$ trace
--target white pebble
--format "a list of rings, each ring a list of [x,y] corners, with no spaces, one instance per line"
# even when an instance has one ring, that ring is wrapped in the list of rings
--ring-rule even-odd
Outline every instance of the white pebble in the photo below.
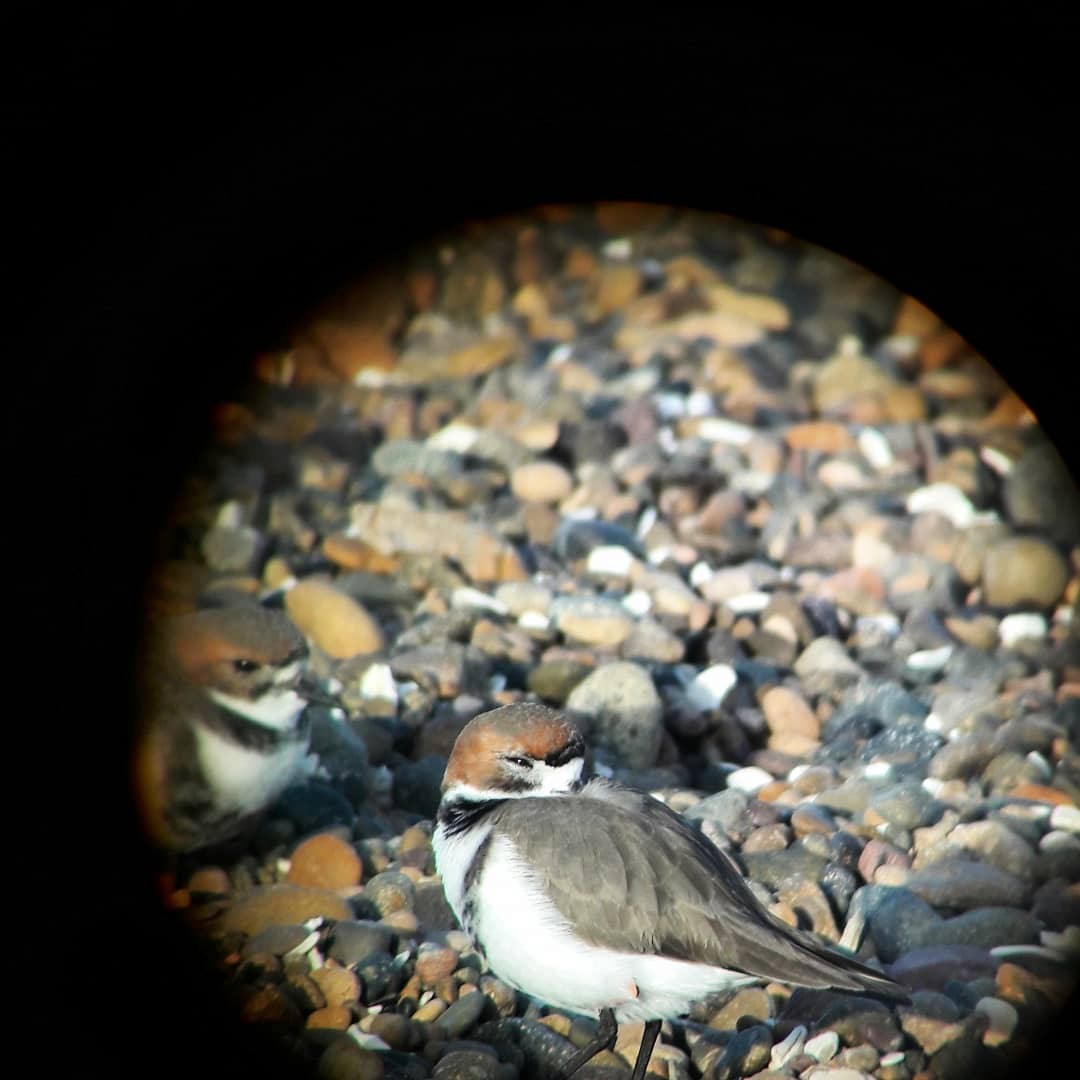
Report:
[[[760,496],[765,494],[776,480],[775,474],[759,470],[745,470],[736,473],[730,480],[730,485],[732,489],[751,496]]]
[[[755,614],[765,609],[771,600],[771,594],[758,590],[756,590],[725,599],[723,602],[726,607],[736,615],[745,614]]]
[[[1052,829],[1058,829],[1073,833],[1080,832],[1080,808],[1074,805],[1063,805],[1059,804],[1050,813],[1050,825]]]
[[[624,547],[617,545],[600,545],[590,550],[586,564],[587,572],[598,575],[623,577],[627,576],[636,561],[632,553]]]
[[[694,417],[705,417],[715,415],[715,402],[712,394],[702,390],[694,390],[686,399],[686,406],[687,414]]]
[[[756,766],[744,766],[729,774],[726,779],[726,787],[736,789],[752,795],[773,781],[773,777],[765,770]]]
[[[955,485],[943,482],[930,484],[916,489],[910,493],[906,501],[906,508],[909,514],[938,513],[952,522],[957,528],[967,528],[975,518],[975,509],[969,498]]]
[[[925,777],[920,785],[930,794],[935,797],[939,796],[945,785],[945,781],[939,778],[931,777]]]
[[[291,949],[284,954],[285,957],[297,957],[305,954],[312,950],[319,940],[320,936],[318,931],[311,931],[304,939]]]
[[[508,680],[504,673],[496,673],[488,678],[487,683],[488,690],[490,694],[496,694],[500,693],[506,689]]]
[[[873,779],[881,779],[891,777],[893,770],[892,766],[889,762],[880,760],[868,763],[863,770],[864,776]]]
[[[715,664],[698,673],[687,686],[685,692],[687,701],[694,707],[702,711],[718,709],[737,681],[736,671],[728,664]]]
[[[697,428],[697,437],[710,442],[717,442],[739,447],[747,445],[754,437],[756,433],[754,428],[728,419],[717,417],[706,417],[701,420]]]
[[[698,588],[713,577],[715,572],[709,564],[703,561],[697,561],[691,568],[689,572],[689,582],[694,588]]]
[[[649,505],[642,511],[635,531],[636,535],[639,539],[643,538],[652,528],[658,519],[659,515],[655,506]]]
[[[800,1025],[792,1029],[787,1037],[772,1047],[770,1059],[770,1069],[780,1069],[790,1060],[803,1052],[804,1043],[807,1035],[807,1029]]]
[[[983,446],[979,453],[980,459],[992,470],[1001,476],[1007,476],[1012,472],[1015,464],[1013,459],[998,449],[988,446]]]
[[[215,519],[215,527],[223,529],[239,529],[244,523],[243,516],[243,508],[238,500],[231,500],[224,503],[219,509]]]
[[[653,395],[652,401],[658,417],[664,421],[678,419],[686,415],[687,407],[686,396],[674,392],[668,391]]]
[[[808,1055],[823,1063],[828,1061],[835,1056],[839,1048],[839,1035],[833,1031],[826,1031],[818,1034],[805,1042],[804,1050]]]
[[[1062,956],[1056,950],[1039,945],[1023,944],[997,946],[990,949],[990,955],[999,960],[1006,960],[1012,957],[1036,957],[1058,962],[1064,962]]]
[[[944,730],[944,722],[941,717],[933,712],[929,712],[924,719],[923,724],[925,730],[934,733],[942,733]]]
[[[1046,636],[1048,629],[1047,619],[1042,615],[1037,613],[1017,613],[1006,616],[1000,621],[998,630],[1002,645],[1006,648],[1012,648],[1020,641],[1026,639],[1042,640]]]
[[[353,385],[359,388],[374,388],[386,386],[390,381],[389,373],[380,368],[366,367],[356,372],[353,378]]]
[[[602,253],[608,258],[617,261],[624,261],[629,259],[632,254],[633,248],[631,239],[627,237],[612,238],[602,246]]]
[[[399,699],[399,691],[389,664],[377,662],[369,665],[361,678],[359,686],[361,697],[365,700],[374,700],[391,702],[396,705]]]
[[[1080,953],[1080,927],[1074,926],[1067,926],[1063,932],[1045,930],[1040,933],[1040,943],[1074,962],[1076,958]]]
[[[622,606],[633,615],[642,616],[650,612],[653,606],[652,597],[643,589],[634,589],[623,598],[621,602]]]
[[[550,628],[551,622],[548,616],[544,613],[531,610],[527,610],[519,616],[517,623],[522,629],[529,630],[544,631]]]
[[[573,349],[572,345],[564,343],[556,346],[549,352],[545,362],[553,366],[558,366],[564,364],[570,360],[573,353]]]
[[[896,461],[889,440],[877,429],[868,427],[863,429],[857,438],[857,444],[860,451],[869,464],[878,471],[882,471],[890,467]]]
[[[461,586],[454,589],[451,594],[451,607],[459,609],[466,609],[470,608],[479,609],[505,616],[508,612],[507,606],[491,595],[473,587]]]
[[[362,1048],[382,1052],[391,1050],[390,1046],[377,1035],[363,1032],[355,1022],[347,1030],[347,1034],[353,1038]],[[368,1014],[382,1010],[378,1005],[367,1009]]]
[[[893,1051],[882,1056],[879,1063],[881,1066],[890,1067],[904,1063],[906,1055],[903,1051]]]
[[[954,645],[948,644],[935,649],[918,650],[910,655],[907,660],[907,666],[914,671],[925,672],[937,672],[942,670],[954,651]]]
[[[429,436],[424,444],[433,449],[466,454],[472,449],[480,435],[480,431],[471,425],[458,421],[454,421]]]

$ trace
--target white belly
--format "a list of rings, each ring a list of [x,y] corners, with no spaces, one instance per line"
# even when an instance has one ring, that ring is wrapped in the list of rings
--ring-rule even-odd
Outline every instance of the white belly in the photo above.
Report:
[[[232,808],[243,811],[255,811],[268,805],[295,779],[303,773],[307,751],[307,741],[288,742],[269,754],[242,747],[207,728],[197,727],[196,732],[199,758],[204,776],[223,808]]]
[[[472,928],[494,973],[517,989],[552,1006],[572,1012],[595,1016],[603,1008],[612,1008],[619,1022],[678,1017],[686,1013],[692,1003],[713,992],[758,981],[752,976],[695,963],[593,946],[573,933],[567,921],[534,882],[510,841],[496,836],[488,849],[481,876],[481,887],[472,894],[475,911]],[[439,861],[447,897],[460,922],[465,899],[463,885],[468,863],[463,866],[452,855],[476,851],[484,836],[472,837],[468,831],[469,845],[454,837],[449,842],[460,846]]]

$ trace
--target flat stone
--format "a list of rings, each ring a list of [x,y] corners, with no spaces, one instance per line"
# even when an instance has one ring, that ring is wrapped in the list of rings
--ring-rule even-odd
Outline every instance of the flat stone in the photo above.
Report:
[[[299,629],[322,650],[337,659],[348,659],[354,656],[377,652],[384,648],[385,640],[378,622],[361,604],[329,583],[316,579],[308,579],[295,585],[285,596],[286,610]]]
[[[252,936],[272,926],[302,923],[316,916],[334,920],[350,919],[352,913],[347,903],[331,890],[283,883],[256,887],[235,900],[223,915],[223,928],[228,931],[236,931]]]
[[[328,940],[328,954],[339,963],[347,967],[354,966],[371,954],[387,952],[392,946],[393,934],[389,929],[376,922],[364,920],[343,919],[334,926]]]
[[[908,889],[936,907],[966,910],[972,908],[991,906],[1022,907],[1030,897],[1030,886],[1015,875],[988,864],[959,857],[946,857],[912,873],[905,882]]]
[[[919,989],[944,990],[947,983],[953,980],[968,982],[981,978],[993,978],[998,964],[987,949],[967,944],[940,944],[923,946],[906,951],[887,967],[888,976],[908,987]]]
[[[582,595],[557,598],[551,605],[550,613],[556,627],[570,640],[593,646],[616,648],[629,636],[634,626],[634,619],[620,603],[600,597]]]
[[[421,510],[369,502],[357,502],[351,506],[349,536],[365,541],[379,551],[401,555],[409,553],[454,559],[472,581],[485,583],[526,579],[527,575],[515,548],[487,526],[469,520],[464,514],[454,511]]]
[[[573,477],[565,467],[553,461],[538,461],[520,464],[513,472],[510,479],[511,489],[518,498],[525,502],[557,503],[569,495],[573,488]]]

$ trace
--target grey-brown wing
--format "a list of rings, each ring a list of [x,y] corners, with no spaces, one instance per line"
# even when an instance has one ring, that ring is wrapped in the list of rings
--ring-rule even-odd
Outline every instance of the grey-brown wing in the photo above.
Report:
[[[526,860],[538,868],[541,883],[564,916],[573,913],[581,935],[594,944],[710,964],[798,985],[896,992],[893,983],[850,958],[828,950],[810,936],[793,931],[760,906],[736,866],[702,835],[657,800],[610,785],[599,799],[578,797],[509,800],[500,810]],[[513,828],[529,819],[530,828]]]

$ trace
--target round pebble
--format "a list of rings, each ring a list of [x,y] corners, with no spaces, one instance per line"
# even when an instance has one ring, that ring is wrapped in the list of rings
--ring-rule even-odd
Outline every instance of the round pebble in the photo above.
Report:
[[[333,833],[322,833],[303,841],[292,853],[287,880],[297,885],[334,889],[339,889],[357,885],[361,878],[362,868],[360,860],[354,848]]]
[[[513,472],[510,479],[511,489],[518,498],[525,502],[556,503],[568,496],[573,488],[573,479],[570,473],[562,466],[554,462],[538,461],[520,465]]]
[[[1049,608],[1060,599],[1068,578],[1068,569],[1065,559],[1054,545],[1035,537],[1018,537],[996,543],[986,554],[982,572],[982,582],[986,603],[994,607],[1007,608],[1022,605],[1030,605],[1037,608]]]

